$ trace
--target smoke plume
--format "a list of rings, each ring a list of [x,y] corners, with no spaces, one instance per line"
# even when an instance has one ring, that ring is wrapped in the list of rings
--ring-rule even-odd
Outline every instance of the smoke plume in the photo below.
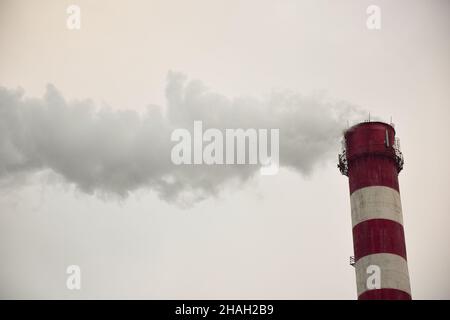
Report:
[[[0,180],[49,169],[87,193],[110,193],[125,197],[135,189],[148,188],[155,191],[163,199],[180,203],[196,201],[217,193],[230,182],[234,181],[239,183],[245,181],[260,169],[257,165],[174,165],[169,157],[174,143],[170,139],[172,130],[179,128],[191,129],[194,120],[202,120],[205,128],[278,128],[280,133],[280,166],[288,167],[304,174],[309,174],[319,162],[326,161],[335,156],[333,151],[348,120],[361,117],[361,110],[347,103],[330,101],[320,96],[304,96],[291,92],[275,92],[261,99],[242,97],[231,99],[219,94],[211,92],[199,81],[188,81],[185,76],[177,73],[168,73],[166,90],[167,105],[165,111],[157,107],[149,107],[144,116],[134,111],[117,111],[106,108],[96,108],[91,101],[66,101],[53,85],[48,85],[44,97],[40,99],[25,98],[22,90],[10,90],[0,86]]]

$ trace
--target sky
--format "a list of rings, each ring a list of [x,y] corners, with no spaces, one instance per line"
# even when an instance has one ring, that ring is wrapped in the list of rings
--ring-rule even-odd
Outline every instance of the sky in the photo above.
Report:
[[[60,1],[0,1],[0,298],[67,299],[123,298],[130,299],[356,299],[355,273],[348,261],[353,254],[348,180],[335,168],[343,128],[370,115],[389,122],[392,116],[405,158],[405,168],[399,175],[412,295],[415,299],[450,299],[450,233],[450,169],[448,165],[450,126],[449,1],[234,1]],[[280,171],[274,176],[261,176],[254,167],[174,167],[169,160],[171,129],[190,126],[197,118],[210,127],[275,127],[280,129]],[[66,289],[66,267],[75,264],[81,267],[81,290]],[[81,30],[68,30],[66,8],[73,3],[81,8]],[[381,8],[381,30],[368,30],[366,7],[374,4]]]

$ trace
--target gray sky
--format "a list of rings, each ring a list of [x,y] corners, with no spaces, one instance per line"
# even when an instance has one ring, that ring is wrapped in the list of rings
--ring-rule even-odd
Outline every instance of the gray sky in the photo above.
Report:
[[[245,97],[264,102],[253,106],[260,109],[275,90],[289,96],[314,97],[313,103],[298,103],[293,137],[317,137],[306,129],[308,122],[334,128],[332,113],[338,115],[336,126],[342,125],[345,106],[356,106],[386,120],[393,117],[406,161],[400,180],[407,249],[413,299],[450,298],[450,236],[447,229],[450,225],[450,170],[448,166],[449,148],[450,83],[449,2],[444,1],[205,1],[90,1],[8,1],[0,0],[0,84],[8,93],[21,86],[26,97],[40,98],[30,104],[46,105],[46,85],[51,82],[73,112],[85,106],[86,102],[72,103],[73,99],[90,99],[96,107],[109,106],[113,115],[125,109],[145,119],[147,106],[152,103],[158,114],[167,115],[171,107],[166,98],[170,70],[183,73],[190,79],[199,80],[222,98],[213,102]],[[312,159],[307,145],[301,144],[288,156],[291,166],[282,168],[277,176],[244,175],[244,183],[222,183],[223,179],[214,180],[221,191],[185,209],[161,196],[152,185],[127,183],[128,198],[102,192],[92,195],[72,169],[55,162],[42,170],[0,176],[0,298],[225,298],[354,299],[356,295],[354,269],[347,263],[352,251],[350,208],[347,180],[336,170],[334,157],[341,146],[330,144],[330,140],[318,140],[324,142]],[[66,287],[66,266],[78,264],[82,271],[82,291],[69,291]],[[366,29],[366,9],[371,3],[381,7],[382,27],[378,32]],[[81,30],[71,31],[66,28],[66,7],[73,2],[81,7]],[[44,133],[54,125],[64,131],[70,123],[82,133],[83,117],[69,119],[66,124],[46,122]],[[78,135],[74,135],[66,150],[76,150]],[[152,171],[160,162],[149,162],[142,172]],[[43,127],[39,117],[29,117],[38,128]],[[191,117],[197,105],[184,106]],[[33,131],[26,125],[26,130],[38,139],[40,130]],[[268,113],[258,111],[261,125]],[[230,115],[244,121],[240,110]],[[286,129],[285,116],[277,124]],[[316,101],[323,96],[331,104]],[[100,148],[108,141],[99,139]],[[316,122],[318,109],[321,121]]]

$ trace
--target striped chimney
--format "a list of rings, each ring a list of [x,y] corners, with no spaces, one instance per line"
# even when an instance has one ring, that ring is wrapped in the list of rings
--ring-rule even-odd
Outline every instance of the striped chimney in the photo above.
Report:
[[[343,150],[339,157],[339,162],[338,166],[342,174],[348,176],[350,193],[354,254],[351,258],[351,264],[355,267],[358,299],[363,300],[369,299],[410,300],[411,294],[404,234],[401,203],[399,191],[398,174],[403,168],[403,159],[393,125],[381,122],[362,122],[344,131]]]

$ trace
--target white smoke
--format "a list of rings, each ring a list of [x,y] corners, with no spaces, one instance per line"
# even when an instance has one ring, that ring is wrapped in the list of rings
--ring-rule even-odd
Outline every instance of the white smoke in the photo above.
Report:
[[[9,90],[0,86],[0,180],[12,180],[20,175],[50,169],[86,193],[109,193],[125,196],[138,188],[149,188],[157,192],[160,197],[168,201],[182,202],[188,194],[190,200],[199,200],[219,192],[229,181],[245,181],[260,169],[255,165],[187,165],[177,166],[171,163],[170,154],[174,143],[170,140],[171,131],[177,128],[191,128],[194,120],[202,120],[205,127],[222,128],[278,128],[280,133],[280,166],[289,167],[306,174],[311,172],[317,163],[336,157],[332,153],[348,120],[361,118],[363,111],[347,103],[333,102],[319,96],[304,96],[291,92],[275,92],[263,99],[241,97],[232,99],[209,91],[200,81],[189,81],[181,74],[169,73],[166,88],[167,107],[165,114],[158,107],[150,107],[144,116],[134,111],[116,111],[106,108],[96,108],[90,100],[67,102],[54,86],[49,85],[43,99],[25,99],[22,90]]]

